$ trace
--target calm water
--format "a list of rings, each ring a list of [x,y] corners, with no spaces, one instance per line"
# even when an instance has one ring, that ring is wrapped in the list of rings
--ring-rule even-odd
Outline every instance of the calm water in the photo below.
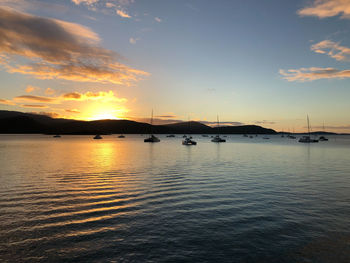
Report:
[[[271,140],[264,140],[260,137],[252,139],[229,135],[225,144],[210,143],[210,138],[195,136],[198,146],[182,146],[180,137],[168,138],[160,136],[162,142],[155,144],[145,144],[141,135],[129,135],[124,139],[119,139],[114,136],[104,136],[103,140],[93,140],[91,136],[64,136],[58,139],[43,135],[0,135],[0,262],[274,262],[350,262],[350,136],[330,137],[330,141],[309,145],[302,144],[290,139],[271,136]]]

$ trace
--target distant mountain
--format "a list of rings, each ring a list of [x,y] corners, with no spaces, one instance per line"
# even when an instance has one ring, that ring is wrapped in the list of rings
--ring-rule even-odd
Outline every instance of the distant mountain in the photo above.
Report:
[[[214,134],[218,133],[225,134],[273,134],[277,133],[273,130],[254,125],[234,126],[216,127],[212,128],[199,122],[185,122],[163,125],[153,125],[127,120],[109,120],[87,121],[83,121],[64,119],[56,119],[43,115],[11,111],[0,111],[0,133],[4,134],[21,133],[34,133],[57,134],[144,134],[150,133],[161,134]]]

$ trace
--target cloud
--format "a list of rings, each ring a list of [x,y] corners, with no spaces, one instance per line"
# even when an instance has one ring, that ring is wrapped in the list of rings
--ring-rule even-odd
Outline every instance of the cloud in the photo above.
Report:
[[[294,81],[301,82],[311,81],[321,79],[339,79],[350,78],[350,70],[340,70],[332,68],[322,68],[313,67],[309,68],[292,69],[286,70],[279,70],[279,72],[283,77],[285,79],[290,82]]]
[[[26,89],[24,90],[28,93],[33,92],[33,91],[41,89],[39,88],[31,85],[27,85]]]
[[[71,113],[80,113],[80,111],[76,109],[67,109],[64,111]]]
[[[12,9],[0,7],[0,63],[9,73],[19,73],[33,76],[39,79],[61,79],[73,81],[109,83],[118,84],[129,86],[143,77],[150,75],[143,71],[131,68],[119,62],[120,57],[117,53],[103,48],[98,45],[100,40],[97,34],[83,26],[76,24],[54,19],[35,16],[28,14],[15,11]]]
[[[322,19],[323,18],[331,17],[341,15],[341,19],[342,18],[350,19],[350,1],[346,0],[314,0],[312,4],[299,10],[298,11],[297,13],[301,16],[315,16]]]
[[[74,92],[63,94],[61,97],[65,100],[88,101],[86,100],[102,100],[105,102],[110,101],[121,102],[125,102],[128,100],[124,98],[120,98],[115,95],[113,91],[106,92],[102,91],[98,92],[93,92],[87,91],[89,92],[83,93]]]
[[[263,124],[261,125],[268,124],[272,125],[277,123],[273,121],[263,120],[261,121],[255,121],[255,124]]]
[[[28,95],[21,95],[23,96],[18,96],[14,98],[14,100],[19,101],[29,101],[42,102],[46,102],[46,103],[50,102],[54,102],[55,100],[54,98],[38,96]]]
[[[89,6],[99,1],[100,0],[73,0],[71,1],[77,5],[81,4],[82,3]]]
[[[55,90],[50,88],[48,88],[45,90],[45,94],[49,95],[53,95],[55,92]]]
[[[29,104],[24,104],[26,105],[21,105],[21,107],[30,108],[46,108],[49,106],[43,105]]]
[[[131,37],[129,40],[129,43],[132,44],[136,44],[137,40],[137,39]]]
[[[334,42],[330,40],[325,40],[311,46],[311,50],[317,53],[324,54],[325,54],[339,61],[350,61],[350,48],[343,46],[339,45],[339,43]]]
[[[9,100],[4,99],[0,99],[0,104],[9,105],[15,105],[15,103]]]
[[[225,122],[220,121],[220,126],[240,126],[245,125],[245,124],[241,122],[229,121],[223,121]],[[204,124],[209,126],[216,127],[217,125],[217,121],[198,121]]]
[[[174,115],[159,115],[154,117],[163,118],[175,118],[178,116]]]
[[[112,8],[117,6],[113,3],[109,2],[108,2],[104,5],[108,8]]]
[[[124,11],[120,9],[116,9],[116,11],[117,15],[118,15],[123,18],[131,18],[131,16]]]
[[[161,23],[162,21],[162,19],[158,17],[156,17],[154,18],[156,22]]]

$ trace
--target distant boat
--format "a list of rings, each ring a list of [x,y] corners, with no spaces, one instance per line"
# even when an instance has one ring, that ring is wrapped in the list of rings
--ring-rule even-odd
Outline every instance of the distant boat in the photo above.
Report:
[[[218,143],[222,142],[226,142],[226,140],[221,138],[220,139],[219,132],[220,132],[219,129],[219,117],[217,116],[218,134],[210,141]]]
[[[329,139],[324,136],[320,136],[319,139],[319,141],[329,141],[327,140]],[[323,124],[323,132],[325,132],[324,123]]]
[[[155,136],[152,134],[151,134],[149,138],[144,139],[144,142],[150,142],[151,143],[160,142],[160,139]]]
[[[208,137],[208,135],[206,134],[202,134],[202,137]]]
[[[291,136],[290,134],[286,136],[290,139],[296,139],[296,137],[292,135]]]
[[[248,137],[248,135],[246,134],[244,134],[243,137]]]
[[[253,138],[252,134],[251,136],[250,134],[249,138]]]
[[[312,139],[311,138],[310,133],[310,129],[309,118],[307,114],[307,118],[308,132],[308,136],[301,136],[303,137],[299,139],[299,142],[304,143],[314,143],[318,142],[318,140]]]
[[[185,138],[188,136],[186,135],[181,136],[184,138]]]
[[[182,142],[183,145],[197,145],[197,142],[193,140],[192,141],[192,137],[186,137]]]
[[[263,137],[263,139],[264,139],[266,140],[271,138],[267,137]]]
[[[96,137],[95,135],[93,139],[102,139],[102,136],[100,135],[96,135]]]
[[[154,143],[156,142],[160,142],[160,139],[155,136],[152,134],[153,122],[153,110],[152,108],[151,119],[151,123],[150,121],[151,127],[150,125],[151,133],[149,137],[149,138],[144,139],[144,142]]]
[[[187,137],[183,137],[186,138],[182,141],[182,145],[197,145],[197,142],[191,139],[193,138],[190,136],[183,135]],[[191,128],[190,125],[191,123],[189,119],[188,124],[188,132],[190,133]]]
[[[171,138],[175,137],[175,135],[171,134],[172,135],[168,135],[165,137]]]
[[[54,135],[53,138],[61,138],[61,136],[57,134],[58,135]]]
[[[319,141],[328,141],[328,138],[324,137],[325,136],[320,136],[319,139]]]
[[[123,135],[119,135],[118,138],[125,138],[125,136]]]

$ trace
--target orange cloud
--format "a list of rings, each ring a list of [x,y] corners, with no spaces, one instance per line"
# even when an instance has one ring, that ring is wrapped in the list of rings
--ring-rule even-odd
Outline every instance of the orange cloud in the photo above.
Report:
[[[350,78],[350,70],[340,70],[332,68],[322,68],[313,67],[309,68],[292,69],[286,70],[280,70],[279,72],[283,77],[285,79],[288,81],[292,81],[303,82],[316,80],[323,79],[339,79]]]
[[[67,109],[64,111],[71,113],[80,113],[80,111],[76,109]]]
[[[46,102],[46,103],[50,102],[54,102],[55,100],[55,98],[45,97],[41,96],[25,95],[21,95],[23,96],[18,96],[14,98],[14,100],[19,101],[29,101],[42,102]]]
[[[45,90],[45,94],[49,95],[53,95],[55,92],[56,91],[50,88],[48,88]]]
[[[99,38],[96,33],[83,26],[55,19],[40,17],[16,11],[12,9],[0,7],[0,15],[2,23],[0,23],[0,63],[9,73],[18,73],[31,75],[39,79],[61,79],[73,81],[109,83],[118,84],[129,86],[149,74],[143,71],[134,69],[118,62],[120,56],[116,53],[98,46]]]
[[[45,105],[41,105],[29,104],[24,104],[26,105],[21,105],[21,107],[30,108],[46,108],[49,107]]]
[[[29,93],[35,90],[38,90],[40,88],[31,85],[27,85],[26,89],[24,90],[28,93]]]
[[[317,53],[324,54],[325,54],[339,61],[349,61],[350,59],[350,48],[343,46],[342,46],[337,43],[330,40],[325,40],[311,46],[311,50]]]
[[[341,18],[350,18],[350,2],[347,0],[314,0],[312,4],[299,10],[298,13],[301,16],[315,16],[319,18],[324,18],[331,17],[339,15],[341,15]]]
[[[0,104],[9,105],[15,105],[15,103],[9,100],[4,99],[0,99]]]
[[[125,102],[128,100],[124,98],[120,98],[115,95],[113,91],[106,92],[102,91],[98,92],[93,92],[87,91],[89,92],[83,93],[74,92],[63,94],[62,97],[65,100],[75,100],[79,101],[94,100],[102,100],[105,102],[110,101],[121,102]]]
[[[127,18],[131,18],[131,16],[124,11],[119,9],[117,9],[116,12],[120,17]]]

